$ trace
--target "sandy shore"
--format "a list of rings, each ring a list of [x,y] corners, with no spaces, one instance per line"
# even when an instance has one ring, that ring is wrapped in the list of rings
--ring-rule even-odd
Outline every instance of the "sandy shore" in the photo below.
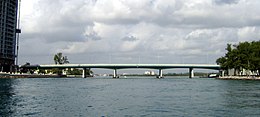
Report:
[[[258,77],[254,76],[226,76],[222,77],[219,77],[215,79],[228,80],[260,80],[260,79],[259,75]]]

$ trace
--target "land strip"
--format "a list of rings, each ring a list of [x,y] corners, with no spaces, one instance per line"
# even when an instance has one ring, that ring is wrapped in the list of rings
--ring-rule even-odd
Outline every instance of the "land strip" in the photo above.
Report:
[[[216,79],[227,80],[260,80],[260,77],[258,76],[225,76],[223,77],[219,77]]]

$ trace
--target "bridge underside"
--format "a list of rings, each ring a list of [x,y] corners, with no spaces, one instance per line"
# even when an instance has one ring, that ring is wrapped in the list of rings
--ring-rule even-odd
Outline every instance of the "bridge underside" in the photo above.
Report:
[[[162,74],[163,69],[167,69],[182,68],[188,68],[189,70],[189,76],[190,78],[194,77],[194,74],[193,69],[196,68],[201,69],[205,69],[220,70],[220,66],[218,65],[199,64],[65,64],[63,65],[35,65],[25,66],[21,66],[21,68],[34,69],[46,69],[59,68],[63,69],[68,68],[82,68],[83,70],[83,77],[86,77],[85,73],[86,69],[97,68],[112,69],[114,70],[113,75],[114,78],[119,78],[117,71],[119,69],[136,69],[140,68],[151,69],[159,69],[157,78],[163,78],[163,72]]]

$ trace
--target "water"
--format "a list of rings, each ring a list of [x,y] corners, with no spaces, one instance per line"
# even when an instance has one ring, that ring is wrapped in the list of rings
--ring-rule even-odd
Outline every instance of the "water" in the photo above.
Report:
[[[126,117],[167,116],[224,116],[228,117],[233,116],[260,116],[260,81],[238,81],[226,80],[204,79],[172,78],[157,79],[153,78],[123,78],[119,79],[101,78],[91,78],[83,79],[79,78],[71,79],[64,78],[40,79],[0,79],[0,116],[33,116],[64,117],[80,116],[85,117],[111,117],[122,116]]]

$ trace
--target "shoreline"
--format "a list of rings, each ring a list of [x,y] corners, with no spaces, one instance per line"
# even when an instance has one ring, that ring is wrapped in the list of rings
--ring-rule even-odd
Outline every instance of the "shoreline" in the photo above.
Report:
[[[260,77],[259,76],[255,77],[257,76],[226,76],[222,77],[215,78],[217,79],[224,80],[260,80]]]
[[[49,75],[43,74],[0,74],[0,79],[5,78],[76,78],[75,76],[77,75],[64,75],[48,74]],[[214,79],[225,80],[259,80],[260,82],[260,76],[226,76],[222,77],[218,77]]]
[[[0,78],[63,78],[67,77],[65,76],[61,75],[63,76],[59,75],[47,75],[33,74],[0,74]]]

